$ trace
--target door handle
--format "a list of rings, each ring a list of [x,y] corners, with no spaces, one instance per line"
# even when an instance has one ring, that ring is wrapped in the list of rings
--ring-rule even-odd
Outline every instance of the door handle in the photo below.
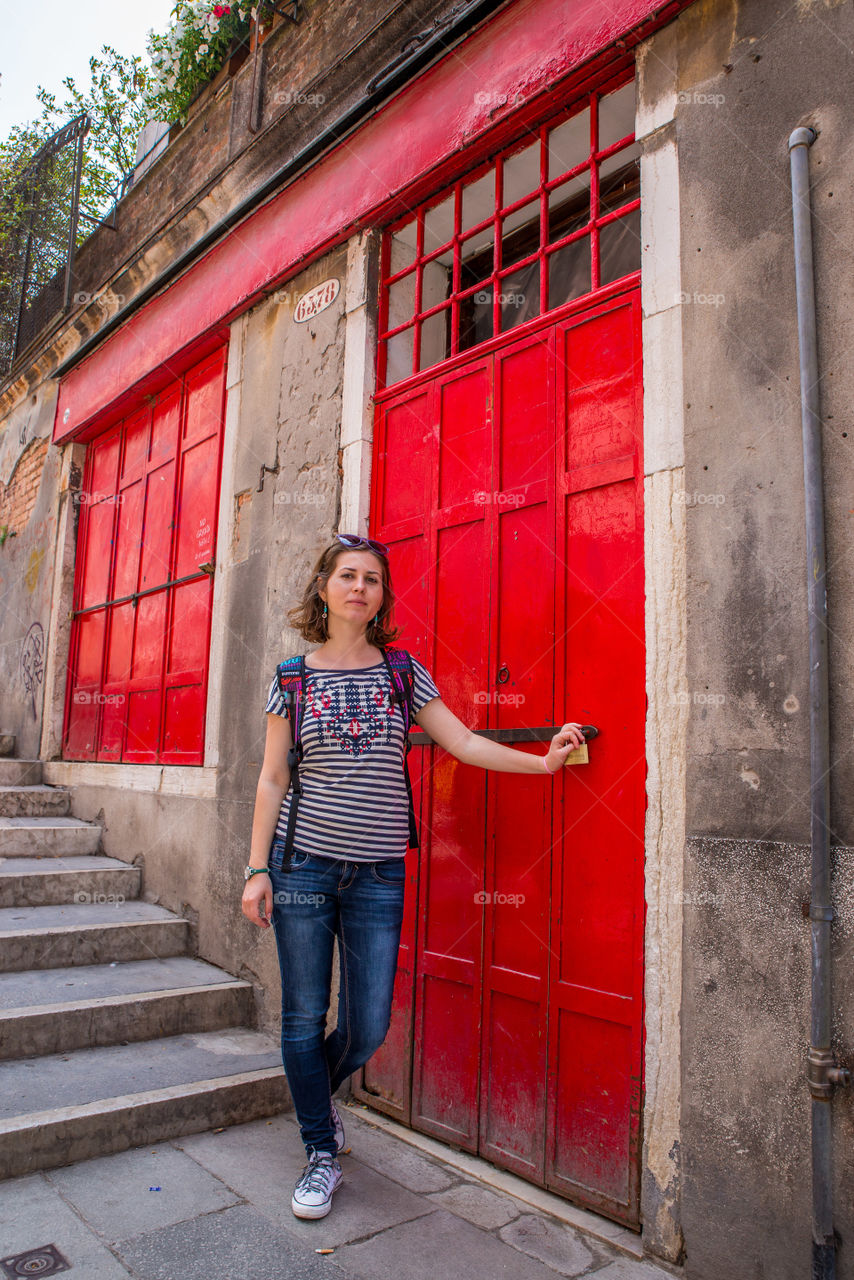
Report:
[[[542,742],[551,741],[559,726],[542,726],[538,727],[522,727],[503,729],[485,729],[471,731],[477,736],[501,743]],[[429,746],[435,741],[425,730],[410,730],[409,741],[412,746]],[[582,725],[581,729],[586,742],[599,735],[599,729],[591,725]]]

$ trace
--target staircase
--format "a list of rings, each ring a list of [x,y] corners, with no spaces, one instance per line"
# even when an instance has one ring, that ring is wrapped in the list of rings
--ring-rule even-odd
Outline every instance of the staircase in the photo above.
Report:
[[[251,1028],[254,1004],[251,985],[189,954],[189,923],[164,908],[139,900],[141,869],[100,854],[100,827],[69,816],[70,790],[42,784],[41,762],[10,758],[15,740],[0,735],[0,1179],[160,1140],[274,1114],[290,1106],[278,1043]]]

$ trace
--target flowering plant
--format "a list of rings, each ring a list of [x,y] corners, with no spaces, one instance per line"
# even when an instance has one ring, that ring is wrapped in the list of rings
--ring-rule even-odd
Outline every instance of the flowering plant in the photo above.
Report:
[[[209,0],[177,0],[171,14],[170,26],[164,36],[148,31],[147,47],[151,68],[146,95],[149,118],[174,122],[185,119],[188,107],[199,91],[220,69],[234,40],[244,41],[248,39],[251,21],[256,14],[248,0],[232,0],[228,3],[213,3]]]

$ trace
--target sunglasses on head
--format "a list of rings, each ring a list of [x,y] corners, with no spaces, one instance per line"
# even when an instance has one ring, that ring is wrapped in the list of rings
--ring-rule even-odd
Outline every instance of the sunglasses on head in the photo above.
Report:
[[[376,540],[355,535],[338,533],[335,536],[342,545],[350,549],[367,549],[387,559],[389,552],[389,547],[385,544]]]

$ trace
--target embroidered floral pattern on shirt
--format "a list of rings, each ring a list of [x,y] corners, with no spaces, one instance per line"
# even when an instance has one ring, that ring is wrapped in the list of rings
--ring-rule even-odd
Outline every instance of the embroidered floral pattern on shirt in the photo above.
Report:
[[[377,680],[367,687],[354,681],[346,680],[319,686],[317,693],[310,686],[307,695],[307,713],[316,720],[320,745],[333,745],[346,754],[356,758],[368,754],[376,744],[391,745],[392,733],[390,720],[393,710],[381,681]]]

